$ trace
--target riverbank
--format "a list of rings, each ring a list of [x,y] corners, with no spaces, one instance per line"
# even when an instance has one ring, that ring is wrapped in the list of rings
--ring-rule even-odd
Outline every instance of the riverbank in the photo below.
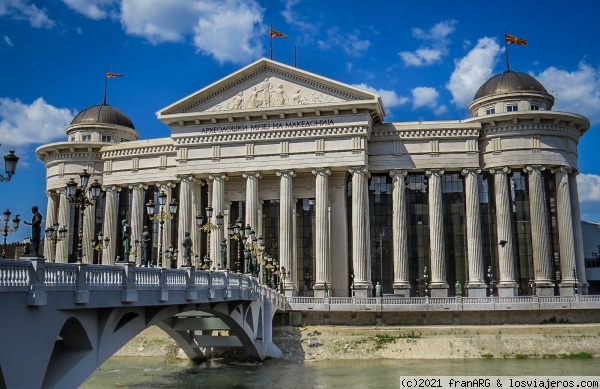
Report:
[[[555,358],[600,356],[600,324],[549,324],[544,325],[432,326],[330,326],[274,327],[273,341],[282,351],[284,359],[293,362],[306,362],[337,359],[438,359],[469,358]],[[146,356],[185,357],[179,350],[175,342],[157,327],[151,327],[134,338],[119,351],[115,356]]]

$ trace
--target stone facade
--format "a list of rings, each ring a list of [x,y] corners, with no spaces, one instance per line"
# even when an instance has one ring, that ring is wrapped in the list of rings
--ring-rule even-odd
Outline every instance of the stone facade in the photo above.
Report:
[[[265,240],[259,260],[270,259],[282,273],[279,281],[286,294],[304,296],[372,296],[378,282],[383,293],[404,296],[452,296],[460,289],[465,296],[480,297],[490,293],[502,296],[527,295],[573,295],[576,284],[585,293],[586,282],[576,186],[577,144],[590,125],[588,119],[576,114],[551,111],[554,100],[542,87],[523,91],[520,84],[509,83],[502,92],[478,93],[470,108],[472,117],[465,120],[387,123],[382,99],[377,95],[264,58],[158,111],[158,119],[172,128],[169,138],[138,140],[137,130],[110,123],[75,123],[66,130],[70,140],[41,146],[36,152],[47,168],[48,219],[69,227],[70,235],[44,254],[60,262],[74,261],[72,253],[78,239],[77,210],[70,207],[64,195],[65,182],[85,169],[105,188],[102,198],[84,215],[83,242],[88,242],[101,230],[111,241],[102,251],[103,263],[113,263],[117,255],[123,256],[119,224],[125,218],[131,226],[132,242],[140,241],[144,225],[151,231],[150,249],[132,251],[128,259],[143,264],[144,255],[156,261],[162,246],[163,266],[181,266],[184,262],[181,244],[186,232],[191,232],[196,265],[206,256],[215,265],[220,260],[222,240],[227,239],[227,267],[234,270],[248,269],[239,240],[228,239],[227,226],[239,221]],[[148,218],[146,208],[149,199],[157,203],[161,191],[168,195],[163,226]],[[211,229],[196,226],[196,215],[202,215],[206,224],[206,207],[212,207]],[[98,263],[98,251],[85,248],[85,263]],[[168,203],[178,201],[177,215],[170,215]],[[218,214],[223,215],[224,227],[216,227]],[[171,245],[178,250],[177,257],[166,251]]]

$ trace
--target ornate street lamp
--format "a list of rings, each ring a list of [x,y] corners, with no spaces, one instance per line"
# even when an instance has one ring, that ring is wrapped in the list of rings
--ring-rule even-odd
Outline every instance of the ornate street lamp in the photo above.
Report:
[[[210,252],[210,235],[213,230],[216,230],[222,226],[224,217],[221,213],[216,215],[216,224],[213,224],[211,220],[213,213],[213,209],[210,205],[205,209],[207,218],[206,224],[203,224],[203,218],[201,214],[198,214],[195,219],[196,219],[196,226],[202,231],[207,233],[207,254],[203,261],[203,268],[205,267],[210,268],[210,263],[212,263]],[[225,264],[220,263],[220,269],[224,268]]]
[[[15,173],[19,157],[16,156],[14,150],[10,150],[8,154],[4,156],[5,166],[5,171],[8,177],[4,177],[1,173],[0,176],[0,182],[6,181],[6,182],[10,181],[11,177]]]
[[[159,204],[159,213],[155,214],[155,204],[153,200],[151,200],[146,204],[147,212],[150,220],[159,222],[160,228],[159,242],[158,263],[158,267],[162,267],[163,249],[163,237],[164,221],[173,219],[173,215],[177,212],[178,203],[174,198],[169,205],[169,213],[165,212],[164,208],[166,204],[167,194],[162,190],[158,196]]]
[[[178,253],[178,251],[172,244],[167,251],[166,258],[169,262],[171,268],[175,268],[176,267],[174,262],[176,261]]]
[[[46,242],[53,242],[52,258],[52,262],[55,262],[56,248],[57,242],[61,241],[65,239],[68,231],[66,227],[59,228],[60,226],[58,222],[53,224],[53,226],[46,228],[45,231]]]
[[[13,225],[12,229],[8,227],[8,223],[10,220],[11,212],[8,208],[3,212],[5,225],[1,230],[3,234],[4,238],[4,242],[2,254],[2,258],[5,258],[6,253],[7,237],[10,233],[16,232],[19,226],[20,221],[19,214],[18,214],[12,219]]]
[[[82,264],[83,250],[83,225],[85,209],[90,206],[95,204],[101,193],[101,185],[96,179],[94,182],[89,188],[89,193],[86,195],[86,191],[89,181],[90,175],[85,168],[80,175],[81,190],[78,192],[78,186],[72,177],[66,185],[66,196],[69,202],[70,203],[76,205],[79,209],[80,213],[79,234],[77,254],[77,262]]]
[[[234,224],[228,227],[228,235],[230,240],[236,240],[236,253],[237,251],[236,260],[236,266],[235,271],[242,274],[241,267],[240,244],[244,236],[242,232],[242,221],[238,218]]]
[[[93,249],[94,250],[98,252],[98,264],[102,264],[102,250],[106,249],[108,247],[110,240],[108,236],[103,240],[103,233],[99,232],[97,236],[98,236],[97,241],[93,239],[91,241],[91,245]]]

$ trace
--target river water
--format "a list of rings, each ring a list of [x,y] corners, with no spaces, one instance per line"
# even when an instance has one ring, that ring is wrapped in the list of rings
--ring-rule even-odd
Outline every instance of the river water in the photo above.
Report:
[[[161,357],[113,357],[100,367],[80,388],[87,389],[110,388],[193,388],[274,389],[378,389],[399,388],[399,376],[537,376],[541,377],[554,376],[600,376],[600,358],[580,359],[488,359],[432,360],[333,360],[300,364],[276,360],[268,360],[260,364],[246,363],[226,363],[215,361],[199,364],[183,361],[166,360]]]

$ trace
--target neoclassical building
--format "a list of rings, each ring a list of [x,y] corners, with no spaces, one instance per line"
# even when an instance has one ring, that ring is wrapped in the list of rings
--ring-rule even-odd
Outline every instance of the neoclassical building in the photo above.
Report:
[[[583,115],[552,111],[554,99],[539,82],[527,74],[511,71],[496,75],[481,85],[469,107],[471,117],[463,120],[415,122],[385,122],[385,108],[379,96],[272,60],[261,59],[157,112],[157,118],[171,128],[171,137],[143,140],[127,115],[108,104],[93,106],[80,112],[66,129],[67,141],[44,145],[35,151],[47,168],[47,225],[67,226],[67,239],[45,246],[45,258],[59,262],[75,262],[81,227],[84,263],[114,263],[116,256],[125,257],[121,227],[124,219],[131,227],[131,242],[141,240],[145,226],[151,235],[144,253],[133,249],[128,259],[142,264],[143,255],[155,262],[161,255],[163,268],[183,265],[182,242],[189,231],[195,259],[209,255],[214,265],[225,251],[229,269],[242,272],[246,264],[240,242],[229,238],[226,227],[239,221],[264,239],[264,253],[286,269],[283,282],[286,295],[323,296],[326,288],[330,296],[371,296],[378,282],[383,293],[404,296],[454,296],[459,283],[464,296],[503,295],[573,295],[576,282],[581,293],[587,290],[576,177],[578,140],[591,124]],[[66,201],[65,183],[85,170],[102,185],[102,196],[86,210],[82,226],[78,208]],[[167,197],[166,216],[172,199],[178,203],[177,212],[160,222],[149,218],[146,203],[158,203],[162,191]],[[224,225],[207,234],[196,225],[196,214],[205,217],[210,205],[213,224],[220,213]],[[100,232],[108,239],[105,249],[94,250],[90,241]],[[166,252],[171,245],[179,250],[176,257]]]

